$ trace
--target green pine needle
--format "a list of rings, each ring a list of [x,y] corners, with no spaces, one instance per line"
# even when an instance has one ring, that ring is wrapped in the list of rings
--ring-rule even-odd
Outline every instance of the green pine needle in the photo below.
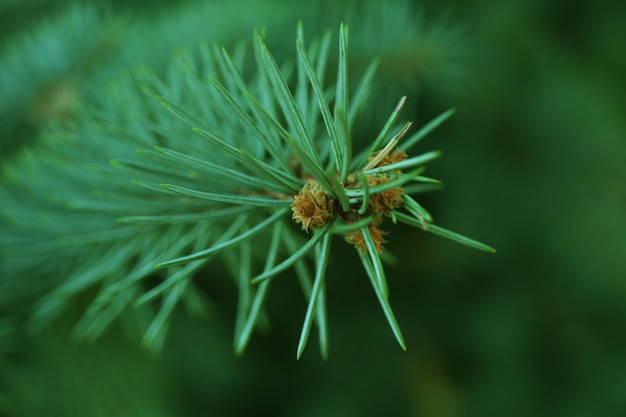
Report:
[[[316,253],[316,274],[315,279],[311,293],[309,302],[297,350],[297,360],[301,357],[306,345],[315,314],[323,296],[324,283],[324,279],[328,262],[330,250],[330,242],[331,234],[326,233]]]
[[[290,268],[301,259],[321,241],[325,234],[327,234],[332,224],[332,222],[316,232],[314,234],[309,240],[296,251],[292,253],[289,257],[282,262],[271,269],[259,275],[252,280],[252,284],[257,284],[274,277]]]

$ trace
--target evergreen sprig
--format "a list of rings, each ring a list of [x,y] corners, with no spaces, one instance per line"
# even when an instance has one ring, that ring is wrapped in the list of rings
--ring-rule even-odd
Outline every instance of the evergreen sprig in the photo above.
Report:
[[[99,108],[81,113],[72,127],[52,131],[37,149],[25,151],[23,157],[2,169],[6,185],[0,191],[6,204],[0,209],[3,247],[7,248],[6,272],[15,283],[23,273],[57,277],[52,289],[38,302],[31,323],[39,327],[59,315],[71,299],[89,289],[98,291],[74,331],[79,338],[96,339],[121,313],[131,313],[147,347],[158,351],[162,346],[173,309],[181,302],[198,314],[204,314],[207,301],[193,277],[218,257],[227,265],[239,290],[234,342],[236,352],[242,354],[256,326],[272,281],[293,266],[308,304],[296,357],[303,353],[313,322],[317,326],[322,357],[328,352],[325,282],[334,235],[340,235],[355,247],[393,333],[403,350],[406,344],[390,305],[382,255],[385,231],[379,228],[386,217],[491,253],[492,248],[432,224],[432,217],[409,193],[427,190],[434,180],[421,176],[424,164],[440,155],[437,151],[407,158],[410,148],[454,113],[448,110],[408,138],[410,122],[400,129],[395,126],[406,99],[402,98],[377,137],[360,152],[354,152],[351,131],[357,115],[366,105],[377,62],[368,67],[353,94],[349,92],[348,28],[340,26],[336,83],[325,83],[330,34],[306,46],[301,26],[297,33],[295,66],[278,64],[257,32],[252,43],[257,72],[251,75],[244,70],[245,54],[239,52],[232,56],[215,45],[203,43],[197,56],[185,49],[177,52],[164,78],[145,68],[132,77],[120,77],[105,89]],[[149,287],[146,277],[157,277],[161,283]],[[266,260],[261,270],[255,261],[258,257]],[[43,202],[25,210],[31,200]],[[83,167],[69,161],[91,162]],[[101,162],[112,157],[110,166]],[[32,264],[42,266],[33,272]]]

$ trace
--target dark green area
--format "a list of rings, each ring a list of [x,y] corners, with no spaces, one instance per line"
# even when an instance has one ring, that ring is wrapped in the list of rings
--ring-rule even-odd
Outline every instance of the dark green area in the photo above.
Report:
[[[197,45],[199,39],[214,40],[230,49],[238,39],[249,40],[254,27],[267,27],[268,44],[279,61],[293,57],[296,23],[303,20],[307,39],[337,28],[341,19],[350,25],[351,70],[358,74],[376,56],[382,58],[369,111],[356,122],[355,136],[363,145],[371,141],[402,94],[411,100],[400,120],[413,119],[418,127],[452,105],[458,113],[422,143],[419,150],[441,149],[444,156],[425,173],[444,181],[445,189],[420,201],[441,225],[494,246],[499,252],[492,256],[407,228],[392,229],[387,247],[397,259],[395,267],[387,267],[391,301],[406,340],[407,352],[398,349],[353,248],[336,241],[327,279],[330,361],[322,363],[312,342],[300,362],[294,356],[307,304],[291,275],[278,278],[267,304],[271,327],[254,337],[243,358],[231,353],[237,294],[231,279],[220,280],[220,270],[203,270],[196,278],[214,304],[202,319],[177,308],[162,356],[152,359],[119,322],[93,343],[74,343],[69,336],[89,300],[79,300],[48,328],[32,335],[22,322],[45,283],[22,276],[18,286],[0,286],[0,413],[9,416],[230,416],[253,415],[290,416],[622,416],[626,407],[626,104],[626,54],[626,3],[618,2],[513,1],[386,2],[367,8],[360,2],[313,2],[301,5],[280,1],[242,1],[169,4],[155,1],[133,7],[118,1],[93,7],[67,2],[0,3],[1,46],[0,51],[0,163],[4,164],[38,142],[38,135],[50,124],[71,124],[74,106],[97,106],[108,79],[146,63],[162,74],[175,48]]]

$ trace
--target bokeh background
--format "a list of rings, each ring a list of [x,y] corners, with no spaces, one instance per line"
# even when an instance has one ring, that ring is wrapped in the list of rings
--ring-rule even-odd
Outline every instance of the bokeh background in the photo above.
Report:
[[[323,363],[313,342],[299,362],[295,350],[306,306],[294,281],[285,276],[268,301],[272,327],[255,337],[243,358],[231,353],[236,294],[233,285],[211,286],[214,308],[207,319],[192,318],[182,309],[177,311],[162,355],[153,358],[115,325],[93,344],[72,342],[68,334],[85,309],[80,300],[46,330],[33,334],[21,330],[21,314],[3,305],[0,333],[0,415],[15,416],[378,416],[626,416],[626,2],[620,1],[350,1],[290,2],[278,0],[250,1],[104,1],[96,3],[37,0],[0,2],[0,164],[32,145],[47,124],[71,121],[73,108],[97,102],[99,88],[108,79],[145,63],[163,69],[176,47],[197,45],[199,39],[211,39],[230,48],[238,39],[249,39],[254,27],[267,27],[269,48],[281,59],[292,58],[296,24],[302,19],[308,39],[345,22],[350,26],[352,70],[358,72],[374,57],[382,58],[370,111],[358,122],[355,137],[365,142],[374,136],[401,94],[410,96],[403,117],[421,125],[449,107],[457,107],[457,114],[420,145],[422,150],[441,149],[445,156],[431,165],[428,174],[443,180],[446,189],[420,199],[441,225],[490,244],[499,251],[494,255],[481,253],[433,236],[399,228],[391,233],[387,247],[399,261],[388,269],[392,304],[407,341],[407,352],[399,350],[351,247],[338,248],[327,279],[331,358]]]

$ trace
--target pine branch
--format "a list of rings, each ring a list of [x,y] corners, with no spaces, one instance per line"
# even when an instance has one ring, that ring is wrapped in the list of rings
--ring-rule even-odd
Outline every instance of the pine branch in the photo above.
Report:
[[[0,210],[3,231],[0,242],[11,262],[2,263],[10,283],[31,272],[36,264],[39,278],[56,276],[47,294],[38,302],[30,324],[39,328],[57,317],[78,295],[95,288],[98,294],[75,330],[76,336],[93,339],[121,314],[132,314],[160,298],[161,304],[144,330],[143,344],[156,351],[161,348],[173,309],[186,299],[197,300],[196,273],[218,258],[241,260],[241,265],[229,265],[240,292],[234,349],[242,352],[253,331],[271,282],[294,266],[309,302],[297,356],[302,355],[313,321],[318,325],[323,356],[327,350],[324,289],[332,235],[340,234],[355,247],[398,343],[405,348],[400,328],[391,309],[381,255],[386,231],[382,227],[387,217],[489,252],[491,248],[431,224],[432,218],[407,191],[434,181],[421,175],[423,165],[440,154],[431,152],[409,158],[406,151],[450,115],[448,111],[407,140],[410,122],[392,136],[406,98],[402,99],[377,137],[362,152],[353,152],[351,133],[357,114],[364,107],[374,79],[373,64],[362,76],[355,93],[350,94],[348,28],[340,26],[336,82],[330,85],[322,80],[329,57],[328,37],[307,44],[301,27],[297,33],[295,76],[278,64],[261,36],[254,37],[253,48],[257,72],[248,78],[242,60],[207,44],[198,55],[184,49],[175,55],[164,78],[148,67],[133,76],[120,76],[105,88],[98,109],[80,112],[71,128],[52,130],[37,146],[3,168],[4,183],[0,192],[6,204]],[[261,270],[250,254],[250,244],[257,248],[254,256],[269,259]],[[313,254],[314,280],[307,271],[308,255]],[[147,283],[148,276],[161,281],[154,287]]]

